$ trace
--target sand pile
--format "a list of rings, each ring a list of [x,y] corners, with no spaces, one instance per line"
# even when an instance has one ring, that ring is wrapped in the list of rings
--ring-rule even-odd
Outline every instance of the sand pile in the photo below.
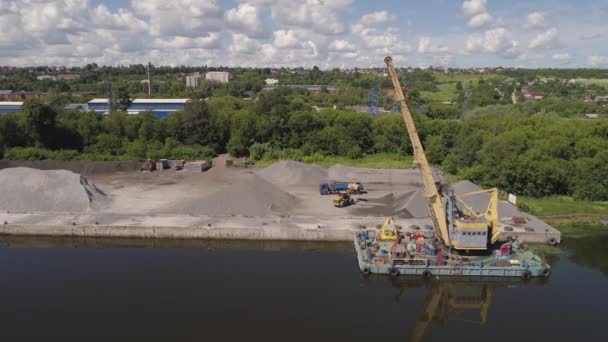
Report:
[[[268,167],[257,172],[256,174],[268,181],[275,184],[282,185],[289,185],[304,184],[309,185],[313,184],[318,185],[323,180],[327,179],[327,170],[316,164],[308,164],[296,161],[280,161]]]
[[[233,184],[216,192],[210,194],[198,200],[190,200],[190,202],[175,209],[173,212],[177,211],[185,214],[200,215],[223,216],[239,215],[248,216],[262,216],[272,214],[284,214],[296,206],[298,199],[294,196],[284,191],[262,178],[256,175],[246,175],[244,178]]]
[[[63,212],[83,212],[98,208],[106,204],[108,200],[107,195],[79,174],[64,170],[41,170],[21,167],[0,170],[0,210],[16,212],[52,211]]]
[[[377,198],[370,198],[365,202],[360,202],[353,210],[357,215],[368,216],[390,216],[402,218],[422,218],[430,216],[428,206],[422,189],[411,191],[390,193],[384,196]]]

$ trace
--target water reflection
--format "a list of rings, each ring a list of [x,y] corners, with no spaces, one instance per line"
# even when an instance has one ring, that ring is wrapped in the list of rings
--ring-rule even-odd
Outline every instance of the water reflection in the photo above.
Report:
[[[606,252],[608,252],[608,234],[590,237],[586,237],[565,239],[563,242],[563,247],[569,250],[569,258],[577,264],[600,270],[604,275],[608,277],[608,259],[606,256]]]
[[[424,341],[426,334],[433,324],[437,323],[443,326],[449,321],[456,321],[473,326],[486,324],[490,318],[489,311],[496,294],[500,295],[500,288],[506,288],[540,286],[546,285],[549,280],[545,278],[536,278],[526,282],[519,279],[510,279],[490,278],[481,280],[477,278],[453,278],[445,277],[440,279],[426,280],[415,277],[390,278],[378,276],[371,276],[362,278],[362,286],[371,286],[384,284],[388,281],[394,290],[393,295],[394,302],[398,304],[404,300],[410,290],[415,289],[423,289],[426,293],[423,305],[415,310],[419,313],[415,323],[414,328],[409,337],[409,341],[416,342]]]

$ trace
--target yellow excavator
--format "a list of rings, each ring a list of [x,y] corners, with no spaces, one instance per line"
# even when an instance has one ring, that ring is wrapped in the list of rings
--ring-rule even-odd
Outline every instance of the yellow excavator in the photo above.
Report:
[[[473,250],[486,250],[490,244],[495,243],[499,237],[498,216],[498,189],[491,189],[463,195],[464,197],[480,193],[490,193],[490,202],[485,212],[476,212],[461,198],[457,197],[451,188],[447,188],[445,193],[440,192],[434,178],[432,170],[427,159],[412,116],[407,106],[406,99],[391,57],[388,56],[384,59],[395,90],[395,100],[399,102],[403,117],[413,149],[414,161],[420,168],[423,180],[425,195],[436,230],[436,235],[447,248],[464,251]]]

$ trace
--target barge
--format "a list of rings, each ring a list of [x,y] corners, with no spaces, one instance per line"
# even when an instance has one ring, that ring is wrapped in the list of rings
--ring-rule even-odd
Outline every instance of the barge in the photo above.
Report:
[[[525,279],[536,277],[549,277],[552,268],[538,256],[528,250],[518,241],[503,241],[498,248],[471,255],[465,255],[445,248],[434,238],[425,237],[422,233],[399,233],[398,238],[393,240],[382,240],[379,230],[366,230],[355,233],[354,244],[360,270],[364,275],[373,274],[384,274],[396,277],[404,275],[426,277],[519,277]]]

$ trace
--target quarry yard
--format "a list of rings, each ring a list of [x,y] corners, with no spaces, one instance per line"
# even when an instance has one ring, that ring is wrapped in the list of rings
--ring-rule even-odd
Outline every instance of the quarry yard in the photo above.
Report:
[[[353,232],[366,227],[375,227],[392,215],[403,228],[432,224],[424,195],[419,171],[415,169],[376,169],[358,168],[335,165],[329,168],[292,161],[280,161],[265,168],[228,168],[224,166],[226,155],[214,159],[214,167],[205,172],[196,172],[188,168],[178,171],[172,169],[152,172],[106,170],[84,176],[67,170],[44,170],[22,167],[11,167],[0,170],[0,186],[5,194],[0,201],[0,227],[0,234],[19,235],[108,236],[166,238],[217,238],[279,240],[332,240],[351,241]],[[511,204],[501,201],[499,208],[501,220],[507,229],[504,233],[532,242],[545,242],[552,238],[559,240],[559,232],[533,216],[520,212]],[[340,208],[333,206],[334,195],[319,195],[319,183],[327,180],[336,180],[363,183],[366,193],[353,196],[355,204]],[[456,193],[476,191],[481,188],[467,181],[454,184]],[[472,208],[483,211],[487,201],[482,194],[470,198]],[[526,217],[524,225],[513,222],[513,217]]]

